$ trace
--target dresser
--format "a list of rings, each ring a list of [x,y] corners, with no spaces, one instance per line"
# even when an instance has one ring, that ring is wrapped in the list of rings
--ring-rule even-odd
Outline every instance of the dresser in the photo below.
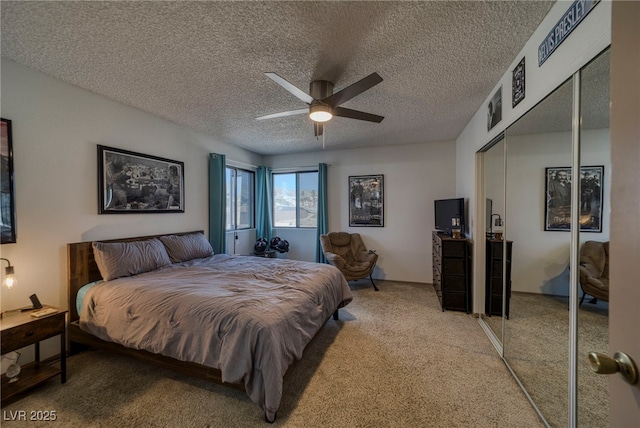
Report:
[[[511,288],[511,267],[512,241],[507,241],[507,248],[506,267],[503,274],[503,264],[504,240],[487,239],[486,244],[486,265],[485,314],[492,315],[502,316],[503,278],[506,278],[506,295],[505,316],[508,320],[509,315]]]
[[[456,310],[470,313],[472,309],[471,274],[471,242],[466,238],[456,239],[434,231],[432,235],[432,247],[433,284],[441,306],[442,310]]]

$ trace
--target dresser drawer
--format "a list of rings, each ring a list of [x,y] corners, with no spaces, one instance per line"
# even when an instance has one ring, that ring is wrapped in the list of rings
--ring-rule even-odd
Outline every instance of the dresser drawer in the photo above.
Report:
[[[447,259],[443,259],[441,265],[441,271],[443,275],[446,274],[465,276],[467,272],[466,265],[466,259],[457,259],[449,258]]]
[[[13,327],[2,331],[1,343],[2,353],[6,353],[57,335],[64,329],[65,317],[65,313],[61,313],[50,316],[39,319],[35,319],[31,322]]]
[[[467,290],[467,280],[466,276],[454,275],[444,275],[441,279],[442,283],[442,287],[448,291],[460,292],[465,293]]]
[[[443,258],[446,257],[456,257],[463,258],[467,257],[467,240],[455,240],[451,239],[446,241],[446,245],[443,246],[441,253]]]

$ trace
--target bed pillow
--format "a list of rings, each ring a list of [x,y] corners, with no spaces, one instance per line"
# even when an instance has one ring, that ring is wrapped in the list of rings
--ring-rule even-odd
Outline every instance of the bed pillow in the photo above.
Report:
[[[210,243],[202,233],[191,233],[193,234],[179,235],[172,235],[162,236],[159,238],[165,246],[170,258],[173,263],[178,263],[187,261],[198,258],[205,258],[213,255],[213,250]]]
[[[95,261],[104,280],[108,281],[116,278],[130,276],[159,269],[172,263],[163,244],[156,237],[148,240],[116,243],[108,242],[92,242]]]

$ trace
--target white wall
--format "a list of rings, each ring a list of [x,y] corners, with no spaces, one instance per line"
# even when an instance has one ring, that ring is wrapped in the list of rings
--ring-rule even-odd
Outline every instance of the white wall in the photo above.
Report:
[[[323,162],[328,164],[328,202],[329,212],[328,225],[329,231],[344,231],[361,234],[367,248],[376,250],[379,255],[378,264],[373,274],[373,278],[426,283],[432,283],[431,234],[434,227],[433,200],[455,197],[455,143],[443,142],[369,148],[349,150],[332,150],[303,154],[265,157],[265,164],[275,168],[311,166]],[[384,174],[384,227],[348,227],[348,177],[352,175],[371,175]],[[277,229],[278,236],[289,241],[292,249],[288,257],[313,260],[315,253],[315,232]],[[305,253],[295,254],[300,246],[306,247]]]
[[[252,164],[260,164],[261,156],[230,146],[178,125],[118,103],[7,60],[3,59],[1,72],[2,96],[2,118],[12,119],[15,171],[17,222],[17,243],[1,245],[2,257],[10,259],[19,278],[19,285],[10,291],[2,290],[2,310],[29,305],[29,294],[37,293],[43,303],[67,307],[67,261],[66,244],[71,242],[192,230],[208,230],[208,152],[225,153],[228,158]],[[98,215],[97,144],[120,148],[181,161],[185,163],[185,213],[163,214]]]

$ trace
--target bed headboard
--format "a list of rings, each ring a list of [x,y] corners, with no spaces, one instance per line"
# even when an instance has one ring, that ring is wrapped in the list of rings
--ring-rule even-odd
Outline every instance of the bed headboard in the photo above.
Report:
[[[102,279],[94,258],[92,243],[96,241],[105,242],[127,242],[150,239],[150,238],[169,235],[182,235],[194,233],[204,233],[202,230],[194,231],[162,234],[137,237],[115,239],[90,241],[67,244],[68,262],[68,301],[69,305],[70,323],[79,319],[76,307],[76,297],[79,289],[88,283]]]

